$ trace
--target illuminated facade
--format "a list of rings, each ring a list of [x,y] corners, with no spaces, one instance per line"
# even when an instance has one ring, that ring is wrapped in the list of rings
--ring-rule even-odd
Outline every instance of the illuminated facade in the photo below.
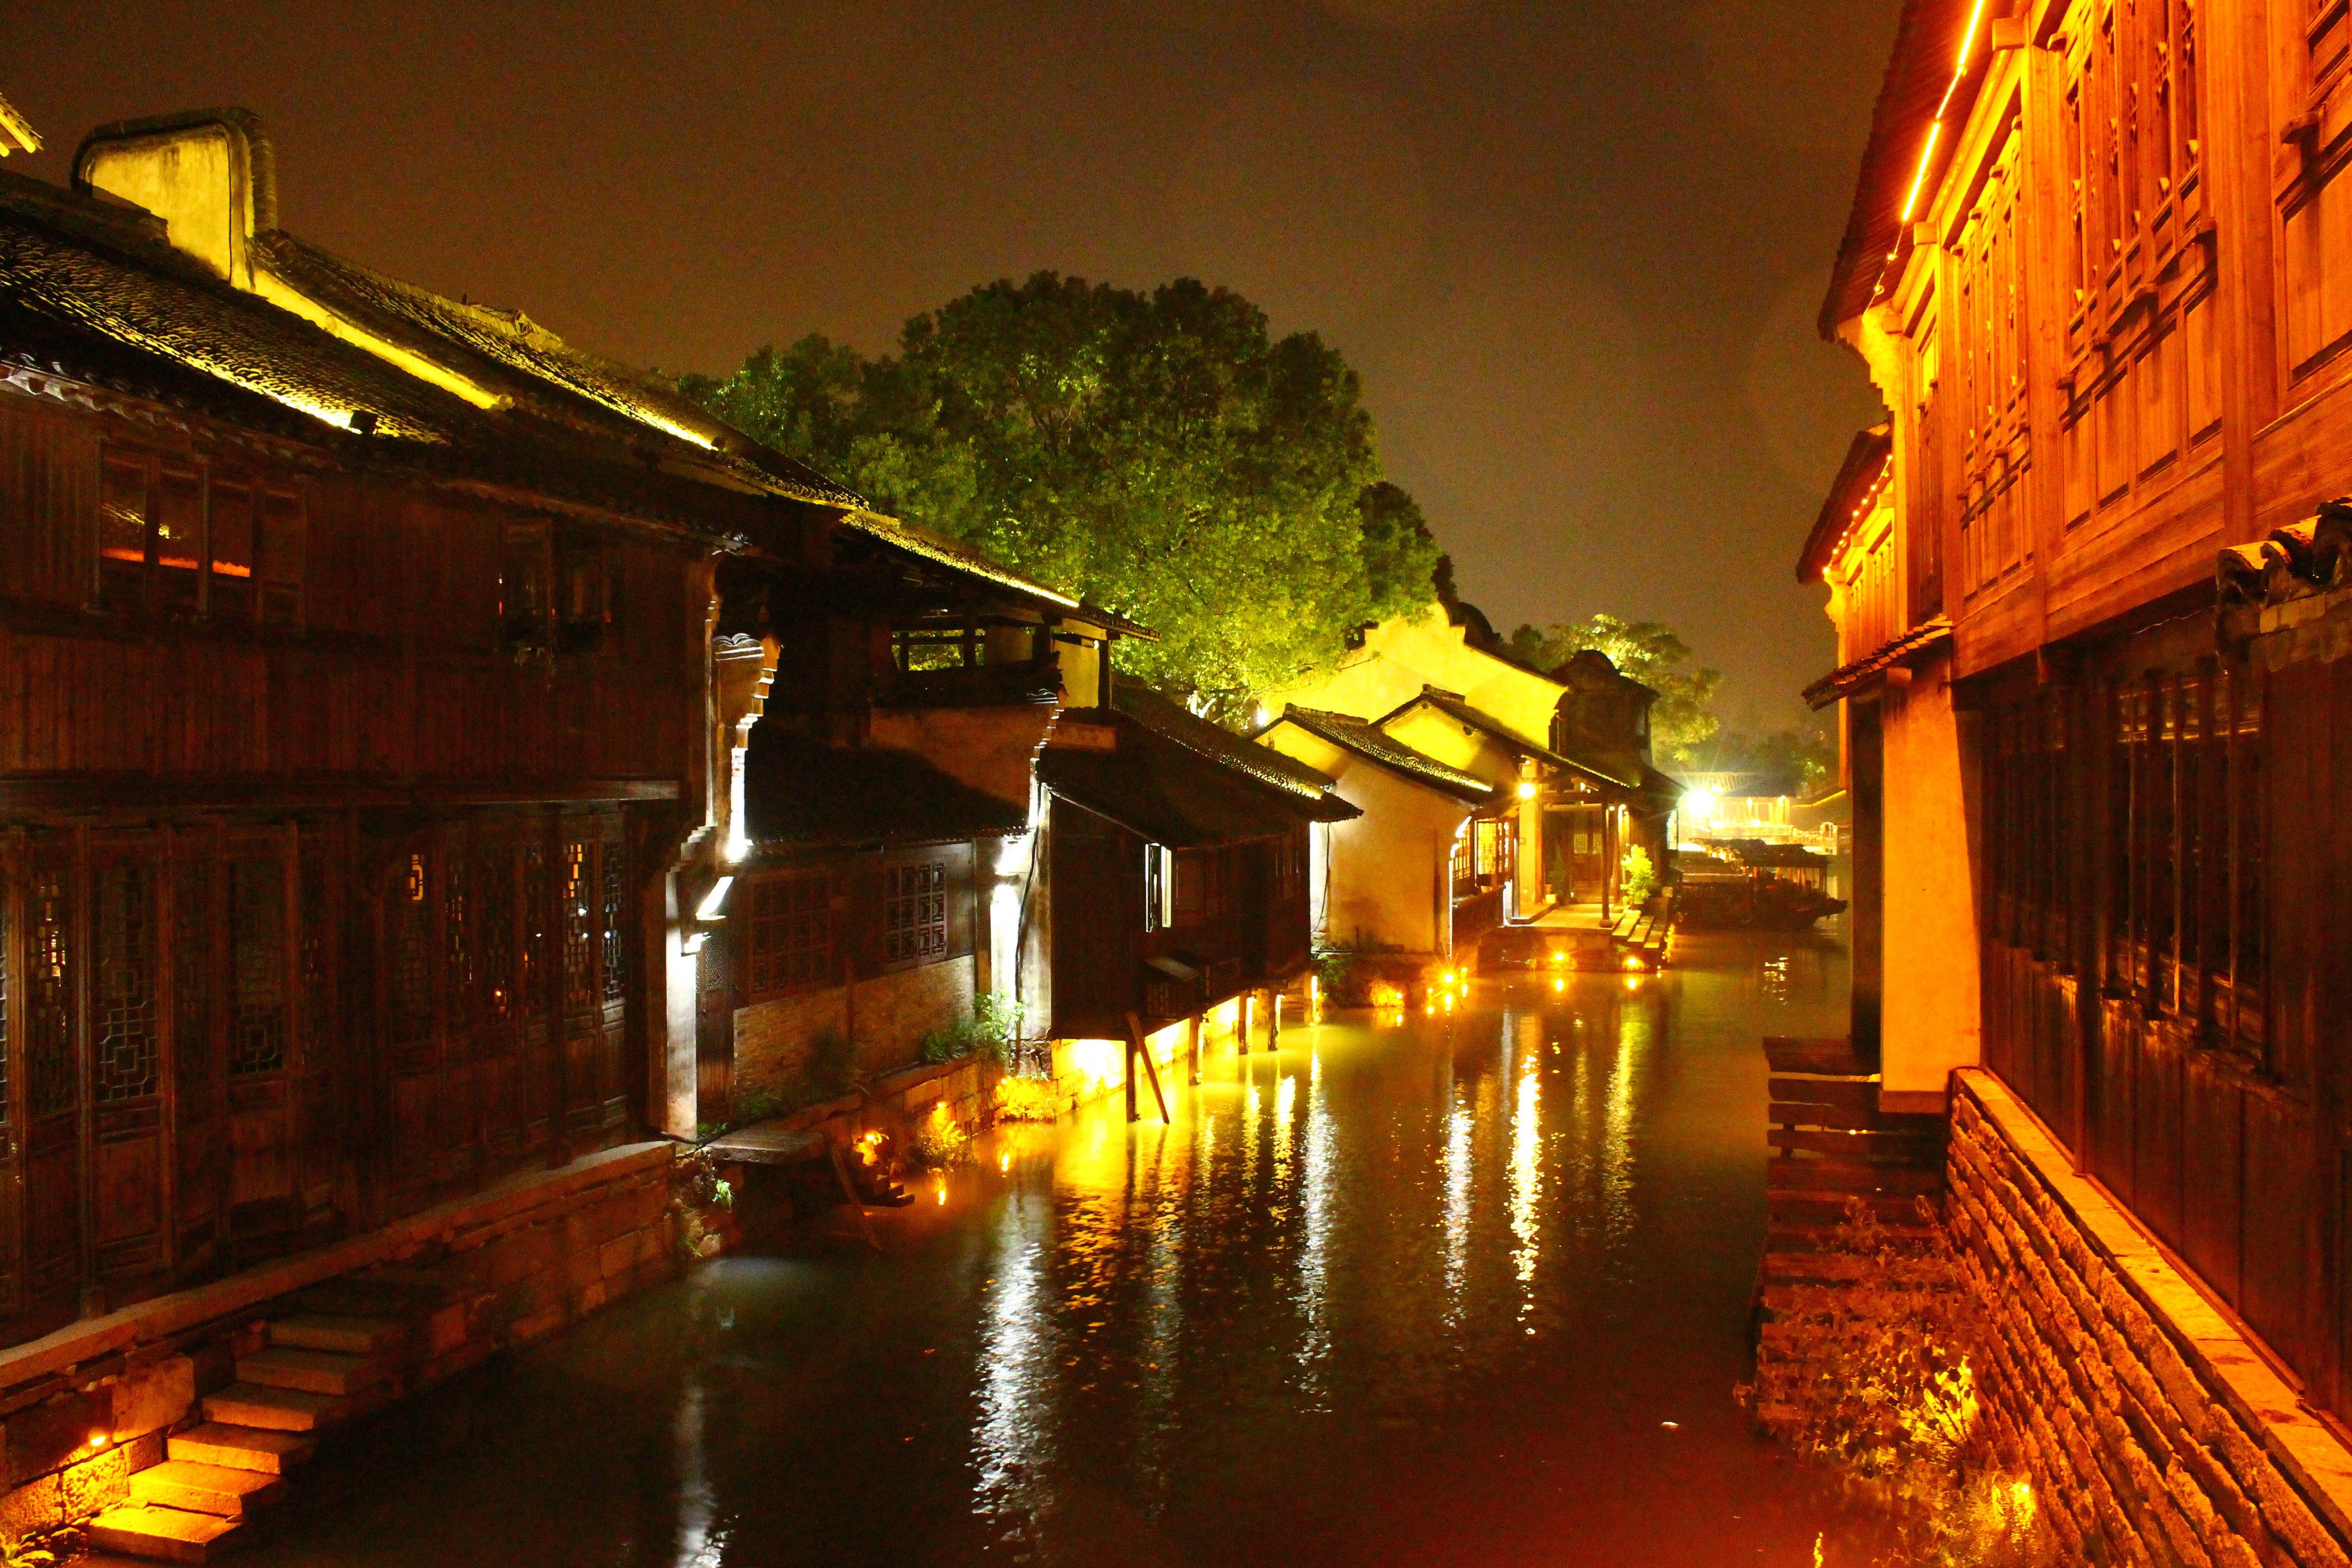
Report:
[[[2345,790],[2334,747],[2352,607],[2340,496],[2352,484],[2352,253],[2340,241],[2352,204],[2352,24],[2322,0],[1910,0],[1821,324],[1864,358],[1890,417],[1859,437],[1805,549],[1799,574],[1829,584],[1841,665],[1810,691],[1817,705],[1842,702],[1856,843],[1855,1041],[1879,1052],[1887,1108],[1940,1107],[1953,1068],[1989,1068],[2305,1383],[2312,1404],[2352,1409],[2352,1203],[2340,1131],[2351,967],[2333,919],[2352,858],[2332,830]]]

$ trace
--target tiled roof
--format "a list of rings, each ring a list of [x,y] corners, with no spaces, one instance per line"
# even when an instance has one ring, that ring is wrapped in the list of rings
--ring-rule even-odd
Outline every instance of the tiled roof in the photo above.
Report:
[[[1937,616],[1892,639],[1866,656],[1840,668],[1805,688],[1801,696],[1816,710],[1862,691],[1884,677],[1886,671],[1950,641],[1954,632],[1949,619]]]
[[[1181,730],[1147,700],[1136,704],[1153,716],[1148,722],[1121,704],[1112,710],[1078,710],[1072,717],[1117,730],[1117,749],[1108,751],[1048,744],[1039,761],[1038,778],[1059,795],[1150,841],[1176,848],[1246,841],[1286,833],[1303,822],[1349,820],[1362,814],[1325,787],[1303,785],[1312,769],[1269,768],[1255,757],[1230,752],[1192,734],[1176,740],[1170,731]],[[1241,752],[1258,751],[1234,737],[1231,743]]]
[[[1855,521],[1857,510],[1885,474],[1892,452],[1891,425],[1883,422],[1856,435],[1801,552],[1796,570],[1800,584],[1817,583],[1832,563],[1839,545]]]
[[[1021,576],[965,544],[909,523],[860,508],[844,514],[839,529],[912,561],[954,573],[1030,601],[1039,609],[1140,640],[1159,642],[1159,635],[1150,628]]]
[[[1540,763],[1578,773],[1611,790],[1630,790],[1641,787],[1640,781],[1622,778],[1593,764],[1554,751],[1472,705],[1458,695],[1434,687],[1425,687],[1422,695],[1402,705],[1380,721],[1383,726],[1416,705],[1425,704]]]
[[[1495,786],[1401,743],[1368,721],[1349,715],[1293,706],[1286,708],[1281,722],[1286,722],[1387,770],[1468,804],[1481,804],[1495,797]]]
[[[1026,809],[952,779],[914,752],[882,747],[836,748],[793,734],[775,720],[762,719],[751,730],[744,764],[745,832],[756,851],[942,842],[1018,834],[1028,827]]]
[[[192,414],[298,441],[343,465],[413,478],[509,489],[724,537],[746,537],[776,524],[776,505],[803,500],[780,485],[761,488],[710,461],[710,454],[647,427],[616,439],[616,421],[554,416],[554,395],[485,410],[257,296],[238,290],[165,245],[155,219],[0,171],[0,363],[167,405]]]
[[[1983,18],[1987,9],[1976,0],[1906,0],[1859,172],[1856,191],[1818,322],[1822,338],[1832,338],[1839,324],[1869,308],[1883,274],[1891,275],[1895,259],[1911,243],[1903,223],[1903,208],[1913,182],[1918,178],[1929,130],[1942,114],[1946,128],[1935,152],[1948,159],[1986,73],[1981,65],[1955,80],[1955,65],[1969,26]],[[1932,192],[1936,172],[1930,169],[1921,188]],[[1984,59],[1984,41],[1976,40],[1976,59]]]
[[[1128,683],[1115,684],[1113,701],[1118,710],[1165,739],[1228,766],[1239,768],[1265,784],[1318,801],[1336,787],[1337,781],[1313,768],[1265,748],[1195,714],[1150,689]]]

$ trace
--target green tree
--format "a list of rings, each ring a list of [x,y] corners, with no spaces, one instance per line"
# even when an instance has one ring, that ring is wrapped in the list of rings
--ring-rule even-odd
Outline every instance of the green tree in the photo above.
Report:
[[[1689,766],[1700,747],[1720,729],[1711,707],[1723,676],[1712,668],[1685,669],[1692,650],[1666,625],[1650,621],[1630,622],[1611,615],[1596,614],[1588,621],[1544,627],[1523,624],[1507,639],[1507,650],[1522,662],[1544,671],[1555,670],[1577,652],[1596,648],[1607,655],[1621,672],[1659,693],[1652,710],[1652,748],[1661,760]]]
[[[723,381],[688,376],[680,384],[722,417],[861,491],[878,508],[971,542],[1019,570],[1154,626],[1162,644],[1121,643],[1121,668],[1228,714],[1244,710],[1251,694],[1336,658],[1355,627],[1428,601],[1439,552],[1411,496],[1382,480],[1357,374],[1314,333],[1273,337],[1263,311],[1237,294],[1185,279],[1143,293],[1040,272],[1024,283],[990,283],[907,323],[895,354],[868,361],[818,336],[756,354]]]

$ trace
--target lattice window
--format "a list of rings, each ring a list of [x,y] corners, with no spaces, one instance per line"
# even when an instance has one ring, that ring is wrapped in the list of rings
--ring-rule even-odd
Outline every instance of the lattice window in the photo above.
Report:
[[[567,1017],[588,1012],[594,1005],[592,968],[592,891],[588,868],[588,846],[580,839],[567,839],[562,847],[563,862],[561,889],[562,1012]]]
[[[444,973],[450,1026],[460,1030],[470,1026],[479,1016],[480,1002],[473,882],[473,861],[467,846],[453,843],[444,854],[442,891]]]
[[[153,878],[146,867],[130,865],[101,868],[96,875],[96,994],[94,1000],[94,1076],[96,1097],[100,1103],[112,1103],[155,1094],[160,1059],[156,979]]]
[[[232,984],[230,1073],[247,1075],[280,1070],[285,1065],[287,1008],[284,886],[281,864],[274,858],[239,858],[230,865],[230,920]]]
[[[208,1079],[214,1063],[214,1016],[212,867],[208,861],[189,860],[175,867],[173,921],[174,1037],[177,1071],[183,1084],[201,1083]]]
[[[302,848],[299,874],[300,927],[300,976],[306,1060],[315,1065],[323,1044],[340,1030],[334,959],[335,925],[329,876],[329,842],[305,839]]]
[[[517,987],[522,1016],[536,1016],[544,1012],[548,956],[547,868],[544,845],[535,837],[525,845],[523,852],[520,966]]]
[[[484,1016],[492,1018],[507,1018],[516,1007],[514,868],[512,853],[508,846],[502,844],[476,848],[476,888],[479,907],[478,969]]]
[[[831,911],[829,879],[820,874],[768,879],[750,887],[748,986],[755,996],[830,982],[835,974],[835,929]]]
[[[944,956],[947,949],[946,867],[942,861],[894,866],[886,872],[885,924],[886,961],[892,963],[921,962]]]
[[[393,906],[387,915],[390,953],[387,982],[393,1037],[397,1044],[428,1039],[433,1030],[432,960],[426,861],[423,853],[411,854],[392,893]]]
[[[630,923],[625,915],[628,858],[624,828],[618,823],[609,825],[602,853],[602,983],[604,1002],[608,1007],[622,1004],[625,989],[625,934]]]
[[[72,1012],[71,910],[64,875],[47,871],[36,878],[27,904],[32,915],[27,1006],[26,1063],[30,1115],[39,1118],[73,1110],[80,1100],[74,1062]]]

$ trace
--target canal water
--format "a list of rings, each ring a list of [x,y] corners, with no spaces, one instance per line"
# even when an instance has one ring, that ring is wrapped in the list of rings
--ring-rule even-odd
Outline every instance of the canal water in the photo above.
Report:
[[[917,1205],[877,1217],[877,1253],[851,1229],[713,1264],[421,1400],[322,1454],[250,1564],[524,1565],[1042,1564],[1764,1564],[1862,1563],[1871,1522],[1823,1480],[1752,1435],[1732,1389],[1745,1376],[1748,1309],[1763,1235],[1764,1035],[1841,1031],[1845,958],[1832,937],[1685,937],[1669,974],[1481,982],[1448,1012],[1292,1024],[1278,1053],[1213,1059],[1204,1086],[1175,1094],[1173,1125],[1128,1125],[1116,1100],[977,1142],[971,1163],[916,1184]]]

